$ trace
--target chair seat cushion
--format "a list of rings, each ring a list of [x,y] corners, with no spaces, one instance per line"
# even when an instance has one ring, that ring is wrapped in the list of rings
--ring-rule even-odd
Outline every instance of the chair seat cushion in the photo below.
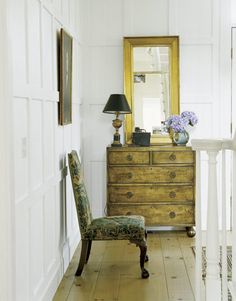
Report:
[[[145,236],[145,222],[144,217],[140,216],[131,215],[129,216],[114,216],[98,218],[94,219],[88,227],[86,231],[83,236],[84,239],[95,240],[143,240]]]

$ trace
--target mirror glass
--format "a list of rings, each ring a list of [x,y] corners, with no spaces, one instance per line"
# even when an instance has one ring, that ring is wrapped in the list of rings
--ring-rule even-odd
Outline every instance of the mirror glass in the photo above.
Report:
[[[154,134],[161,132],[161,122],[167,119],[170,114],[169,87],[169,47],[149,47],[135,47],[133,51],[133,84],[134,102],[133,107],[134,121],[134,125]]]
[[[172,114],[179,114],[179,77],[178,54],[178,37],[136,37],[134,38],[124,38],[124,77],[125,93],[132,110],[132,114],[125,117],[126,142],[131,144],[131,137],[135,127],[138,127],[151,133],[151,144],[166,143],[171,143],[168,133],[164,132],[163,122]]]

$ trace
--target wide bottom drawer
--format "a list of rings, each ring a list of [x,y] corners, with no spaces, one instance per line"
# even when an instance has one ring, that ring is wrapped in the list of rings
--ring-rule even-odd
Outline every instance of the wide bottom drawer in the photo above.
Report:
[[[190,204],[188,205],[183,205],[149,204],[144,205],[136,204],[108,204],[108,215],[141,215],[145,217],[146,226],[164,225],[167,226],[180,226],[195,225],[194,210],[194,206]]]

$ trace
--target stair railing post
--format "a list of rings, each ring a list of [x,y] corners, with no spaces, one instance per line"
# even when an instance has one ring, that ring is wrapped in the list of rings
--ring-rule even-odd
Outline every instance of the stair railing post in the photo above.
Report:
[[[213,148],[207,150],[208,158],[208,195],[207,218],[206,257],[206,262],[207,266],[206,271],[206,301],[221,301],[221,286],[219,272],[219,235],[218,212],[217,181],[217,162],[216,158],[218,154],[219,150],[217,147],[215,149]]]

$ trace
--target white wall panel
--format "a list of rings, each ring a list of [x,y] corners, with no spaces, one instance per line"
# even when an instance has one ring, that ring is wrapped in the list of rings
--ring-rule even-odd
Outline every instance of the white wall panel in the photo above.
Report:
[[[31,102],[29,115],[30,114],[30,155],[30,174],[31,188],[34,189],[38,188],[42,183],[43,179],[43,160],[42,129],[43,128],[42,121],[42,102],[38,100],[32,100]]]
[[[78,12],[77,21],[77,26],[78,34],[80,42],[84,44],[86,41],[86,45],[87,44],[90,38],[89,34],[88,33],[90,20],[88,19],[89,13],[90,2],[88,1],[81,0],[77,0],[77,14]],[[85,29],[86,27],[86,31]]]
[[[55,210],[55,241],[56,249],[58,250],[62,250],[65,239],[65,219],[66,221],[65,214],[66,216],[65,209],[65,204],[63,196],[63,181],[61,181],[56,185],[55,190],[56,205]]]
[[[99,1],[95,0],[90,0],[90,6],[91,10],[90,11],[89,22],[90,26],[89,39],[89,45],[121,45],[121,38],[123,34],[123,10],[122,1],[118,1],[102,0]]]
[[[17,202],[23,199],[27,195],[28,191],[28,149],[29,138],[28,135],[28,103],[27,99],[14,98],[14,131],[15,135],[14,140],[14,153],[15,181],[14,179],[15,185],[15,201]]]
[[[52,267],[55,262],[56,248],[56,243],[55,239],[56,229],[55,230],[56,225],[55,216],[56,218],[55,205],[56,204],[55,197],[55,187],[53,187],[49,189],[49,191],[45,194],[44,199],[44,209],[43,213],[44,219],[44,227],[43,225],[44,233],[44,268],[46,272],[50,272],[50,271]]]
[[[123,89],[123,47],[94,47],[90,49],[90,64],[86,67],[89,72],[89,78],[87,84],[88,85],[87,96],[95,102],[99,102],[102,101],[98,98],[103,98],[103,101],[106,102],[110,94],[115,93],[122,93]]]
[[[53,38],[52,36],[53,42],[52,40],[53,54],[53,90],[59,92],[59,74],[58,70],[59,54],[59,38],[61,25],[58,21],[54,19],[53,26]],[[59,100],[59,97],[58,98]]]
[[[106,182],[104,182],[104,179],[106,179],[106,167],[105,162],[96,162],[92,161],[91,164],[92,175],[91,176],[92,194],[92,198],[90,201],[92,211],[95,218],[98,217],[105,216],[106,214],[106,186]]]
[[[71,27],[73,31],[74,31],[76,27],[75,28],[76,20],[77,13],[76,10],[76,1],[78,0],[71,0],[67,2],[71,3],[69,5],[69,21],[70,29]]]
[[[15,8],[12,11],[12,37],[11,41],[12,43],[13,75],[13,84],[15,88],[21,85],[25,85],[27,81],[27,51],[26,38],[27,40],[26,25],[25,6],[26,0],[13,0],[12,6]]]
[[[16,236],[16,242],[15,246],[16,250],[16,268],[15,266],[16,280],[17,278],[16,284],[17,300],[21,301],[26,300],[30,300],[29,295],[30,290],[29,279],[30,278],[29,271],[30,262],[29,261],[30,256],[29,251],[29,221],[30,223],[28,209],[26,204],[20,203],[16,208],[16,218],[15,222]]]
[[[43,124],[44,128],[43,142],[44,150],[44,174],[45,178],[44,180],[50,179],[54,174],[55,166],[54,167],[55,157],[54,159],[55,151],[55,145],[54,128],[55,122],[54,107],[54,102],[46,101],[44,104]]]
[[[33,205],[30,210],[30,277],[31,299],[29,300],[34,300],[38,293],[39,295],[39,290],[43,282],[44,274],[44,239],[43,234],[44,236],[43,229],[43,204],[42,199],[36,199]]]
[[[61,16],[62,10],[62,0],[53,0],[53,4],[55,11],[58,16]]]
[[[81,147],[80,142],[81,141],[78,141],[77,137],[81,136],[81,123],[82,123],[80,111],[81,108],[80,104],[76,103],[73,103],[72,118],[73,118],[72,135],[72,148],[78,151],[79,151]]]
[[[64,135],[63,128],[59,126],[56,127],[55,138],[55,157],[56,171],[59,172],[64,166],[63,159],[65,155],[64,154]],[[55,106],[58,104],[54,104]]]
[[[180,38],[186,41],[194,39],[212,39],[213,29],[212,27],[213,23],[213,14],[214,10],[213,1],[217,6],[217,1],[211,0],[172,0],[170,2],[175,14],[175,29],[176,34],[180,35]]]
[[[62,13],[63,21],[64,21],[63,23],[67,25],[69,22],[69,14],[70,10],[69,8],[70,4],[70,0],[61,0],[62,2]]]
[[[125,13],[126,20],[125,21],[125,35],[145,36],[168,35],[168,12],[169,6],[168,1],[164,0],[146,0],[144,5],[144,0],[129,0],[124,2],[124,10],[128,9]]]
[[[73,67],[72,88],[72,95],[73,101],[74,101],[78,102],[79,96],[79,84],[78,86],[79,78],[79,64],[78,66],[79,61],[78,57],[79,53],[78,50],[79,48],[77,43],[73,43]]]
[[[189,95],[193,96],[200,95],[204,97],[211,97],[212,95],[213,80],[212,67],[212,47],[209,45],[190,45],[188,46],[182,46],[180,50],[180,70],[181,76],[180,95],[183,96]]]
[[[194,127],[190,128],[189,132],[191,140],[192,139],[198,139],[211,138],[213,134],[213,127],[208,125],[213,123],[213,111],[212,109],[213,105],[211,104],[186,104],[181,103],[181,112],[186,110],[195,112],[199,120],[197,125]]]
[[[113,137],[115,130],[112,124],[112,120],[115,119],[115,115],[111,114],[106,114],[102,112],[104,108],[105,104],[94,105],[90,105],[90,109],[89,113],[90,117],[90,121],[89,128],[87,128],[88,134],[90,137],[90,159],[93,161],[106,161],[105,153],[106,147],[113,141]],[[123,130],[123,128],[120,129],[120,135]]]
[[[29,76],[30,84],[41,87],[41,71],[42,73],[41,66],[41,32],[40,34],[41,28],[41,6],[39,0],[32,0],[27,2],[28,4],[28,11],[32,12],[28,15],[28,24],[30,24],[30,26],[28,26],[28,38],[29,58]]]
[[[53,38],[52,33],[53,35],[53,29],[52,16],[46,9],[42,9],[42,34],[43,40],[42,38],[43,59],[43,87],[49,89],[53,90],[53,75],[52,73],[53,69],[53,63],[52,54],[53,54],[52,50]]]

